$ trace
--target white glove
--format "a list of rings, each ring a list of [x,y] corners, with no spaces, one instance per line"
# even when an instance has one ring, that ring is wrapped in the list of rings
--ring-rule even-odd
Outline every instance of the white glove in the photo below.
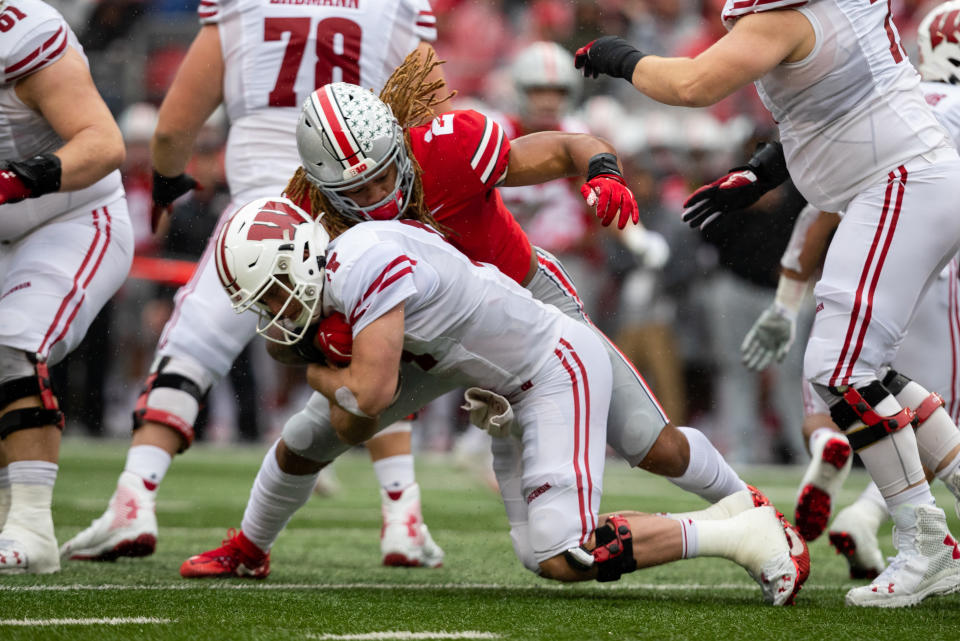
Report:
[[[461,407],[469,413],[470,423],[488,432],[492,437],[504,437],[509,436],[514,419],[514,414],[510,403],[502,396],[490,391],[475,387],[467,388],[464,396],[466,403]]]
[[[789,350],[795,337],[795,315],[775,301],[771,306],[764,310],[747,334],[741,346],[742,360],[746,368],[760,372],[774,361],[781,362]]]
[[[623,230],[622,239],[626,247],[638,257],[645,268],[659,270],[666,264],[670,256],[670,248],[665,238],[657,232],[636,225],[629,226]]]

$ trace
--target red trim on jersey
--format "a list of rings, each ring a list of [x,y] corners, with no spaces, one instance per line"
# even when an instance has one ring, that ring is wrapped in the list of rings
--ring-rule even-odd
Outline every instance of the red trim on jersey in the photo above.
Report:
[[[412,266],[415,266],[418,262],[405,255],[401,255],[389,263],[363,294],[355,306],[350,318],[350,323],[353,324],[367,311],[367,308],[360,309],[362,305],[373,293],[382,291],[386,287],[394,282],[400,277],[408,273],[412,273]],[[387,278],[391,270],[405,262],[410,264],[408,265],[395,274]]]
[[[574,451],[573,463],[575,474],[582,533],[580,540],[581,545],[586,542],[593,529],[588,529],[586,514],[586,508],[583,493],[583,480],[579,462],[581,413],[580,408],[579,389],[576,374],[559,348],[556,348],[555,353],[564,368],[568,373],[571,379],[574,404]]]
[[[50,38],[37,48],[16,63],[5,68],[5,73],[10,73],[15,72],[23,67],[39,56],[44,49],[52,45],[55,40],[63,33],[63,27],[61,26]]]
[[[67,39],[64,33],[62,41],[56,48],[34,64],[15,73],[6,78],[6,82],[11,82],[37,71],[57,57],[63,52],[67,45]],[[63,31],[62,26],[53,37],[52,37],[39,48],[29,55],[28,58],[33,58],[45,48],[51,45]],[[4,73],[10,73],[17,70],[22,65],[29,61],[26,58],[6,69]]]
[[[591,516],[591,520],[590,533],[596,529],[596,523],[593,517],[592,498],[592,493],[593,487],[589,461],[589,442],[591,414],[590,405],[590,394],[588,376],[586,369],[577,353],[569,342],[562,338],[558,342],[568,349],[578,368],[582,377],[583,383],[585,401],[584,442],[584,467],[588,485],[587,490],[587,500],[588,510]]]
[[[38,350],[39,354],[46,356],[48,343],[59,324],[69,304],[71,304],[80,286],[80,281],[98,245],[102,232],[100,222],[99,208],[91,212],[95,229],[94,237],[74,277],[72,286],[67,295],[63,298],[51,324],[46,332]],[[67,327],[77,311],[74,310],[67,321]],[[51,345],[62,337],[66,330],[56,339],[49,343]],[[95,262],[99,265],[103,253]],[[82,294],[80,302],[76,304],[77,310],[83,299]],[[109,237],[109,221],[108,223],[108,239]],[[106,244],[103,249],[105,252]]]
[[[902,165],[896,169],[900,174],[899,180],[892,171],[888,175],[888,183],[881,217],[862,272],[841,354],[829,383],[832,386],[847,385],[854,366],[859,357],[865,335],[872,316],[873,299],[881,271],[890,246],[900,212],[907,175],[906,169]],[[853,348],[845,373],[841,376],[854,333],[860,324],[856,343]],[[869,287],[865,288],[877,250],[882,241],[882,246],[873,271],[873,277],[870,281]],[[890,210],[890,204],[895,184],[900,185],[892,214]],[[866,294],[865,310],[861,321],[860,317],[861,302]]]
[[[358,156],[360,150],[358,145],[353,144],[344,128],[344,124],[340,118],[339,112],[334,108],[333,103],[335,97],[332,92],[332,87],[328,86],[322,90],[315,92],[320,109],[328,127],[329,132],[333,134],[330,142],[336,146],[341,160],[349,166],[356,163],[349,160]]]

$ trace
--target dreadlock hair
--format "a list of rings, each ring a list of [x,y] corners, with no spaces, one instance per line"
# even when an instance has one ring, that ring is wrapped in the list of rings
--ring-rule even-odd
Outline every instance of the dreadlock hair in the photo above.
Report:
[[[437,60],[431,50],[424,59],[416,49],[408,55],[403,63],[394,71],[379,94],[379,98],[390,107],[403,131],[404,143],[414,171],[414,178],[402,218],[416,220],[429,225],[447,235],[447,230],[435,220],[426,205],[421,178],[422,170],[411,151],[409,128],[429,122],[434,116],[434,106],[452,97],[456,92],[446,92],[445,82],[441,79],[427,83],[426,79],[430,72],[443,62]],[[316,215],[323,211],[323,221],[329,233],[333,236],[338,235],[355,224],[355,220],[344,215],[332,206],[319,188],[308,180],[306,170],[301,166],[296,171],[285,189],[287,197],[298,203],[309,200],[311,211]]]

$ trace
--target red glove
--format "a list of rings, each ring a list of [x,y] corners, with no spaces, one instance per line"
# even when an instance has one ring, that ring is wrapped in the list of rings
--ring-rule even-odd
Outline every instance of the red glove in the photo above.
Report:
[[[7,203],[11,203],[18,202],[31,196],[31,191],[14,171],[7,169],[0,169],[0,205]]]
[[[352,328],[345,317],[339,312],[335,312],[320,321],[317,331],[315,342],[330,364],[343,367],[349,365],[352,357]]]
[[[631,219],[635,225],[639,222],[639,212],[634,197],[621,176],[613,174],[602,174],[588,180],[581,188],[581,194],[586,200],[588,205],[596,205],[596,212],[603,226],[609,226],[619,212],[617,224],[618,229],[623,229]]]

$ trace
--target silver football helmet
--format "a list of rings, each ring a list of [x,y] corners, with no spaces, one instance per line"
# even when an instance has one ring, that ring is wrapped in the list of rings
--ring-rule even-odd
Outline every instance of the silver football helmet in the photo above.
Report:
[[[924,80],[946,82],[953,84],[960,84],[960,30],[960,0],[952,0],[939,5],[926,15],[919,26],[917,38],[920,56],[918,69]]]
[[[573,56],[565,49],[557,43],[548,41],[538,41],[526,47],[517,54],[510,68],[510,72],[516,91],[519,110],[521,114],[527,110],[526,93],[532,89],[543,88],[560,89],[566,93],[566,101],[565,110],[570,110],[578,99],[582,85],[582,75],[575,69]]]
[[[389,220],[399,218],[408,205],[414,178],[414,170],[405,146],[403,131],[389,107],[370,91],[355,85],[341,82],[325,85],[311,94],[303,106],[297,129],[298,150],[308,180],[320,189],[334,207],[343,214],[356,220]],[[382,176],[392,164],[397,168],[395,184],[390,194],[378,202],[361,206],[344,194]]]
[[[215,259],[218,276],[237,314],[253,308],[259,315],[257,331],[267,339],[285,345],[294,344],[304,336],[308,328],[320,315],[329,236],[320,222],[313,219],[288,198],[259,198],[243,206],[224,224],[217,238]]]

